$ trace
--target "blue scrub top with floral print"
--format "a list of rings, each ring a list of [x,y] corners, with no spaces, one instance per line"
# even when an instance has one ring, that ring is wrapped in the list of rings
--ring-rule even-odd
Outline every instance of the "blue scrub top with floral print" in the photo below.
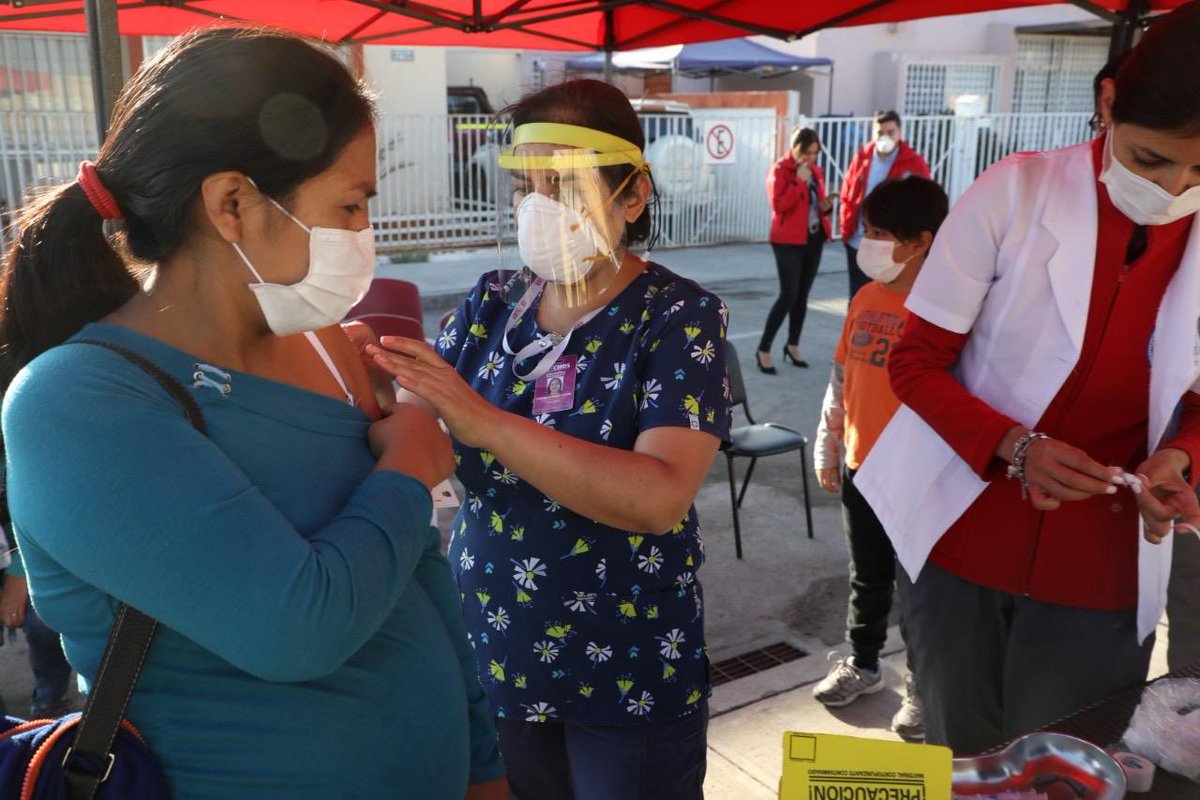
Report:
[[[496,715],[533,721],[561,720],[577,724],[616,725],[675,718],[690,713],[710,694],[701,587],[696,577],[703,560],[703,545],[695,508],[664,536],[621,531],[572,512],[513,473],[491,453],[456,444],[457,474],[467,494],[453,525],[449,556],[460,588],[464,617]],[[723,352],[729,311],[719,297],[651,262],[606,308],[574,332],[563,356],[577,357],[574,398],[569,410],[533,415],[534,384],[517,378],[503,344],[504,327],[524,285],[502,292],[496,272],[483,276],[446,325],[437,342],[438,351],[482,396],[504,410],[534,419],[561,432],[602,445],[632,450],[640,432],[662,425],[708,432],[727,442],[731,423],[731,394]],[[537,301],[508,336],[513,353],[546,333],[535,322]],[[519,371],[527,375],[537,362],[531,358]]]

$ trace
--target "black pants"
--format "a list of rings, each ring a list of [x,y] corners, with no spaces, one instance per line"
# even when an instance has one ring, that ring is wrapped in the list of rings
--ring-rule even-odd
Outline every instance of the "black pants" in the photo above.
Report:
[[[849,571],[850,589],[847,622],[847,634],[856,663],[863,666],[875,666],[885,643],[895,587],[896,566],[894,549],[875,513],[853,483],[854,471],[847,469],[843,473],[842,496],[843,523],[850,557]]]
[[[789,319],[787,344],[798,345],[805,319],[809,294],[820,264],[825,238],[823,229],[818,228],[817,232],[809,235],[809,242],[803,245],[772,244],[780,285],[780,294],[769,312],[758,350],[764,352],[770,352],[774,338],[786,315]]]
[[[1193,535],[1185,533],[1176,533],[1172,536],[1173,556],[1166,610],[1169,625],[1168,632],[1167,663],[1170,670],[1176,670],[1200,661],[1200,539]]]
[[[858,290],[868,283],[872,280],[859,268],[857,261],[857,255],[858,249],[851,246],[843,239],[847,257],[849,299],[853,299]]]
[[[1136,640],[1136,610],[1102,611],[1076,608],[1009,594],[968,581],[927,562],[914,584],[901,569],[896,579],[907,622],[907,639],[918,690],[923,700],[927,743],[949,745],[957,755],[977,753],[1047,724],[1145,679],[1155,635],[1140,644]]]

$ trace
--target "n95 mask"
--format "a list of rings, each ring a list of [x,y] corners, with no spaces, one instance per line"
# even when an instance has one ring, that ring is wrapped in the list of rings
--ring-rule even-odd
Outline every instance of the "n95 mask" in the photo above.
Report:
[[[605,237],[589,219],[573,208],[543,194],[534,192],[522,197],[516,213],[518,248],[523,263],[536,275],[549,282],[569,285],[580,282],[598,262],[614,262],[615,255]]]

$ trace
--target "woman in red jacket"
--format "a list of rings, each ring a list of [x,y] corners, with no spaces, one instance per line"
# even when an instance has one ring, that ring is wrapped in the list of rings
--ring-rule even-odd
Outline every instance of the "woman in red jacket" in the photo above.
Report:
[[[809,292],[818,270],[824,243],[831,235],[829,215],[833,199],[826,194],[823,170],[815,162],[820,150],[820,144],[814,129],[798,128],[792,132],[789,152],[774,164],[767,178],[766,187],[772,213],[769,239],[773,249],[781,287],[779,296],[770,310],[756,356],[756,362],[760,370],[769,374],[776,373],[770,353],[773,341],[785,315],[789,317],[788,339],[783,351],[784,359],[799,367],[808,367],[798,345],[804,322]]]

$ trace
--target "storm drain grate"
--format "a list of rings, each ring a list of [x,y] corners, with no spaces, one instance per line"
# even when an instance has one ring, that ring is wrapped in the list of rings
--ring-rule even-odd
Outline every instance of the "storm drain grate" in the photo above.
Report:
[[[710,665],[710,680],[712,685],[716,686],[766,670],[802,657],[807,654],[788,643],[778,643],[751,651]]]

